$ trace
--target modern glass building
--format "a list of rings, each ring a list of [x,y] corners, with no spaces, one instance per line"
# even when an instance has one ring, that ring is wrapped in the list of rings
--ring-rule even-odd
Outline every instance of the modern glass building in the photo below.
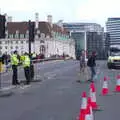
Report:
[[[109,45],[120,44],[120,18],[108,18],[107,22],[106,23],[106,28],[107,32],[109,35],[110,39],[109,43],[111,44]]]
[[[71,32],[71,35],[72,37],[75,41],[75,50],[76,58],[79,59],[81,51],[84,50],[85,50],[85,34],[86,36],[85,32]]]
[[[96,32],[102,32],[103,30],[103,28],[101,27],[102,26],[96,23],[63,23],[63,27],[70,31],[83,31]]]
[[[104,29],[101,27],[102,26],[96,23],[65,23],[64,22],[63,27],[66,29],[70,32],[70,36],[75,40],[75,48],[76,58],[79,59],[80,54],[82,50],[85,50],[87,53],[87,51],[91,52],[92,51],[96,51],[98,54],[98,59],[102,59],[103,58],[103,54],[102,56],[103,50],[101,54],[101,52],[99,52],[104,49],[103,39],[103,35]]]

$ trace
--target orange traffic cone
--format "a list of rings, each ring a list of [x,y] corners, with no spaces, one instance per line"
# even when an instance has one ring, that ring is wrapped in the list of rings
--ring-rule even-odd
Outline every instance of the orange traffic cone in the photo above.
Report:
[[[96,92],[94,83],[91,83],[90,86],[90,93],[91,103],[92,109],[98,109],[98,106],[96,102]]]
[[[79,118],[78,120],[85,120],[86,111],[87,107],[87,103],[86,92],[83,92],[82,97],[82,101],[80,113]]]
[[[106,80],[108,80],[106,76],[105,75],[103,85],[101,93],[103,95],[107,95],[109,91],[108,88],[108,81]]]
[[[93,120],[93,113],[91,103],[91,99],[92,98],[88,97],[87,102],[87,108],[86,113],[85,120]]]
[[[120,92],[120,75],[117,76],[117,81],[115,90],[116,92]]]

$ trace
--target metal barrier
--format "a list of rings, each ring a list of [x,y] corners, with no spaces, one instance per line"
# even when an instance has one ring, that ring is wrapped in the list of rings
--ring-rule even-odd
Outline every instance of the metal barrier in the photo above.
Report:
[[[3,63],[1,61],[0,64],[0,73],[2,73],[7,72],[12,70],[12,66],[10,62],[8,65],[1,64]],[[62,58],[48,58],[44,59],[38,59],[32,60],[32,62],[33,64],[42,62],[47,61],[58,60],[62,60]],[[22,68],[22,64],[20,64],[19,67],[20,70]]]
[[[0,89],[4,87],[7,87],[12,85],[12,68],[11,64],[9,64],[5,66],[2,64],[1,64],[0,79]],[[47,59],[40,59],[32,60],[32,62],[34,66],[33,65],[34,73],[34,77],[33,81],[30,82],[35,82],[40,81],[45,79],[44,77],[44,73],[40,73],[40,69],[42,64],[38,64],[46,61],[61,60],[63,59],[59,58],[49,58]],[[19,65],[18,70],[18,79],[20,83],[21,81],[21,83],[26,81],[24,73],[24,70],[22,65]],[[4,67],[4,71],[3,69],[3,66],[6,67],[6,70]]]

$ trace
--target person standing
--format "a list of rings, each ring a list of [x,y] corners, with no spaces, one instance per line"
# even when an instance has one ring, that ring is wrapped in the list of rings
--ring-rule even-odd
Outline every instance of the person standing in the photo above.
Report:
[[[96,64],[96,52],[92,52],[92,55],[88,58],[87,65],[89,68],[90,66],[91,75],[91,79],[87,81],[93,82],[96,74],[95,68]]]
[[[26,84],[30,84],[31,75],[30,74],[30,58],[28,54],[29,53],[25,53],[24,56],[23,64],[25,77],[26,79]]]
[[[85,53],[86,52],[82,51],[80,57],[80,74],[82,71],[82,74],[85,70],[86,63],[85,58]]]
[[[18,78],[18,73],[17,75],[18,70],[17,69],[19,61],[18,59],[18,55],[17,51],[13,51],[15,52],[11,55],[11,61],[13,74],[12,79],[12,85],[19,85]]]

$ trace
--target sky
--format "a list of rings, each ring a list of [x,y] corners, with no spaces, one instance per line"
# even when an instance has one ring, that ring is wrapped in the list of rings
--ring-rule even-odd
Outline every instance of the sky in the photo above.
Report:
[[[35,13],[38,12],[39,14],[39,20],[42,21],[46,21],[47,19],[47,15],[49,15],[49,14],[53,16],[53,22],[57,22],[57,21],[62,19],[65,22],[89,22],[101,24],[101,26],[105,27],[105,22],[106,22],[108,17],[120,17],[120,1],[118,0],[1,0],[0,2],[0,6],[1,14],[7,13],[9,15],[7,16],[12,16],[14,22],[15,21],[22,21],[35,20]]]

